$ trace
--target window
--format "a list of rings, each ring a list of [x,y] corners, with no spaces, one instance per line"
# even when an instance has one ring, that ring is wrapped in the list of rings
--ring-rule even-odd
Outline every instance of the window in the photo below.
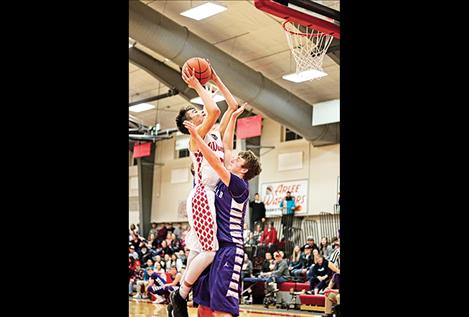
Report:
[[[283,137],[283,142],[286,142],[294,140],[303,139],[303,137],[297,134],[289,129],[285,127],[283,127],[283,132],[284,130]]]
[[[189,150],[187,149],[182,149],[177,151],[176,152],[176,157],[177,155],[176,159],[177,158],[189,157]]]

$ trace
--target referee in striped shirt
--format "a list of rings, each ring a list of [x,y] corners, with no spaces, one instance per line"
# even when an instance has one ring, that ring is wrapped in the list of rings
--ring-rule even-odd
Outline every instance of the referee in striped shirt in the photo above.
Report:
[[[329,256],[327,260],[330,262],[332,262],[334,264],[340,269],[340,238],[337,239],[337,240],[333,242],[333,246],[334,250]]]

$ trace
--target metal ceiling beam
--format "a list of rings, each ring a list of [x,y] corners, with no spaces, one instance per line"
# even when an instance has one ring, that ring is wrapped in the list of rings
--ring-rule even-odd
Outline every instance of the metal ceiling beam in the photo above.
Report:
[[[339,142],[339,123],[312,127],[312,105],[306,102],[243,63],[234,58],[200,37],[146,5],[138,1],[129,1],[129,36],[148,48],[180,65],[191,57],[198,56],[209,58],[217,72],[234,95],[248,102],[272,119],[301,135],[315,145],[334,144]],[[154,64],[144,66],[148,72],[158,77],[172,77],[171,82],[176,81],[183,82],[179,73],[160,62],[155,60]],[[143,58],[141,53],[134,48],[129,48],[129,57],[133,63],[141,63]],[[181,92],[182,96],[195,95],[195,91],[189,88],[175,85],[170,85],[167,80],[165,84],[169,87],[173,86]],[[165,72],[164,76],[159,72]]]
[[[178,94],[180,92],[176,89],[170,89],[167,93],[142,99],[142,100],[137,101],[129,103],[129,107],[139,104],[144,103],[150,102],[162,99],[173,96]]]

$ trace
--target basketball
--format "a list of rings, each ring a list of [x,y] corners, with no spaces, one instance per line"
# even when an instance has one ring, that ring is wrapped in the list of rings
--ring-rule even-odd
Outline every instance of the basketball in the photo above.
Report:
[[[192,67],[190,68],[194,69],[194,74],[201,84],[204,85],[211,77],[211,68],[209,63],[203,58],[198,57],[194,57],[189,59],[184,63],[184,64],[182,69],[185,70],[187,66]]]

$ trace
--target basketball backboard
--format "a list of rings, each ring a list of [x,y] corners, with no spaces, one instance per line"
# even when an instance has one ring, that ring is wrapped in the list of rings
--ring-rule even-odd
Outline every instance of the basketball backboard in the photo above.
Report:
[[[286,20],[289,20],[309,28],[311,28],[332,36],[337,39],[340,39],[340,11],[337,10],[340,2],[338,1],[323,1],[301,0],[253,0],[256,8]],[[328,3],[328,6],[327,6],[322,3]]]

